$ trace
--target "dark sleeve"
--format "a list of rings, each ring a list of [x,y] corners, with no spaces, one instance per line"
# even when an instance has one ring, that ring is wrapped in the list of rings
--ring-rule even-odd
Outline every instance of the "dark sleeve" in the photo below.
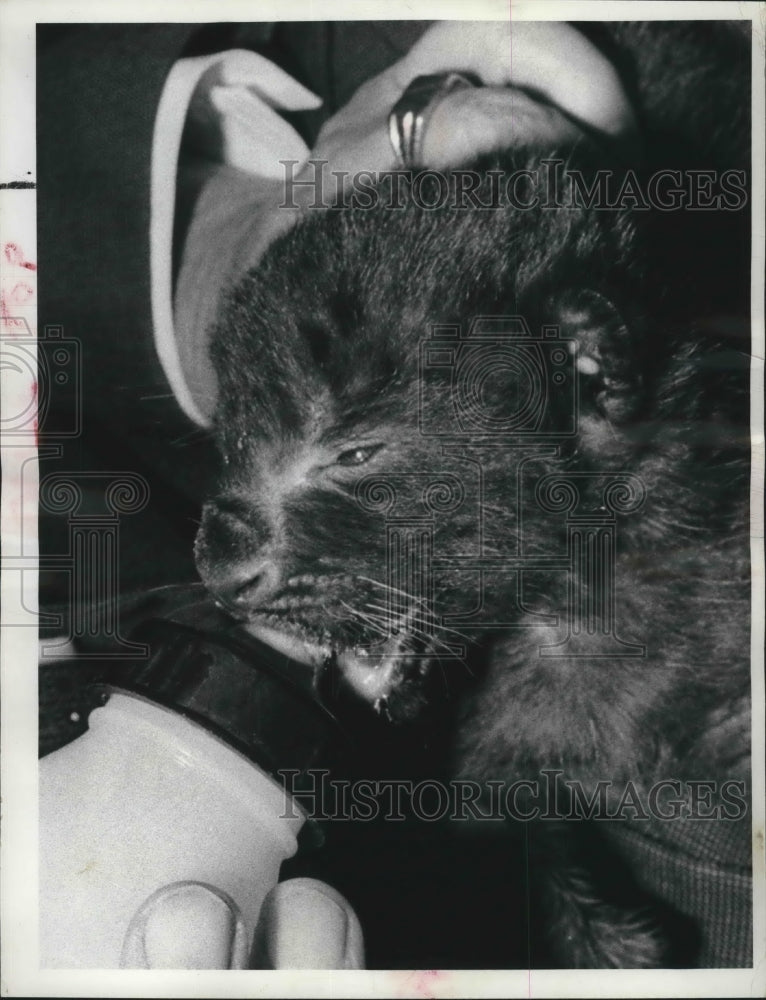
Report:
[[[168,73],[178,58],[216,41],[215,30],[207,40],[197,25],[102,25],[38,26],[37,92],[39,331],[43,339],[50,328],[79,345],[80,373],[65,386],[51,385],[48,411],[41,426],[43,443],[70,427],[72,408],[81,407],[82,444],[88,453],[82,464],[129,469],[133,459],[183,491],[197,492],[197,484],[185,482],[184,467],[200,463],[179,462],[166,445],[194,430],[176,405],[153,348],[149,264],[150,167],[155,114]],[[70,444],[71,467],[81,465]]]

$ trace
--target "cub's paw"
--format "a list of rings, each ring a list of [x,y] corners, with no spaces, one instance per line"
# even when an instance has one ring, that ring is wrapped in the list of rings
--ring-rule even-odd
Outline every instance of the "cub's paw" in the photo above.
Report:
[[[631,331],[619,311],[608,298],[593,290],[586,290],[566,297],[557,304],[558,320],[562,335],[574,341],[576,348],[575,367],[579,377],[581,417],[603,419],[614,425],[622,424],[633,415],[641,401],[643,384],[637,335]]]
[[[551,875],[546,929],[555,963],[561,968],[616,969],[661,968],[667,963],[667,945],[659,923],[649,909],[634,910],[622,909],[595,898],[587,879],[582,873],[570,871]]]

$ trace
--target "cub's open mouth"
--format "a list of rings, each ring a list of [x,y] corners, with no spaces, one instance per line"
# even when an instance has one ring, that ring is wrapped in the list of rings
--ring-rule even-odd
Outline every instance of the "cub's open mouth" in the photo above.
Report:
[[[318,675],[325,671],[335,671],[337,679],[378,714],[394,723],[413,721],[418,717],[429,700],[430,679],[439,658],[425,643],[406,632],[392,635],[373,647],[335,648],[330,641],[326,644],[314,643],[258,622],[249,622],[241,626],[251,635],[292,659],[309,667]]]

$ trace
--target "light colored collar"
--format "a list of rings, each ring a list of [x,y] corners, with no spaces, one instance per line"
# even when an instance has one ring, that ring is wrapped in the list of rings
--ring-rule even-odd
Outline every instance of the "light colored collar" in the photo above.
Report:
[[[227,282],[236,240],[231,230],[238,217],[247,219],[245,206],[266,196],[281,173],[280,157],[304,162],[310,152],[298,134],[277,111],[317,108],[322,101],[273,63],[253,51],[233,50],[223,53],[179,60],[169,74],[158,106],[153,137],[150,206],[150,252],[151,298],[155,346],[162,367],[180,407],[195,424],[209,427],[215,401],[215,381],[206,351],[207,320],[214,317],[219,294]],[[179,161],[183,143],[186,160],[191,159],[187,150],[220,179],[206,200],[207,216],[198,220],[202,239],[188,264],[195,276],[193,302],[186,296],[180,316],[174,308],[173,242],[179,172],[195,165]],[[205,234],[215,240],[219,255],[211,254]]]

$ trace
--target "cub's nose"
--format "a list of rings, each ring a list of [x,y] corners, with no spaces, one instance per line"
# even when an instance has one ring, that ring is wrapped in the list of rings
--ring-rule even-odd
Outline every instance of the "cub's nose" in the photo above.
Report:
[[[201,578],[210,591],[236,615],[256,610],[268,603],[281,587],[282,576],[278,563],[271,551],[269,534],[253,513],[236,509],[230,502],[219,501],[205,505],[201,524],[195,545],[195,558]]]
[[[267,604],[269,600],[279,590],[280,574],[275,562],[267,558],[227,567],[214,575],[212,579],[203,579],[207,586],[224,605],[235,613],[240,613],[255,610]]]

